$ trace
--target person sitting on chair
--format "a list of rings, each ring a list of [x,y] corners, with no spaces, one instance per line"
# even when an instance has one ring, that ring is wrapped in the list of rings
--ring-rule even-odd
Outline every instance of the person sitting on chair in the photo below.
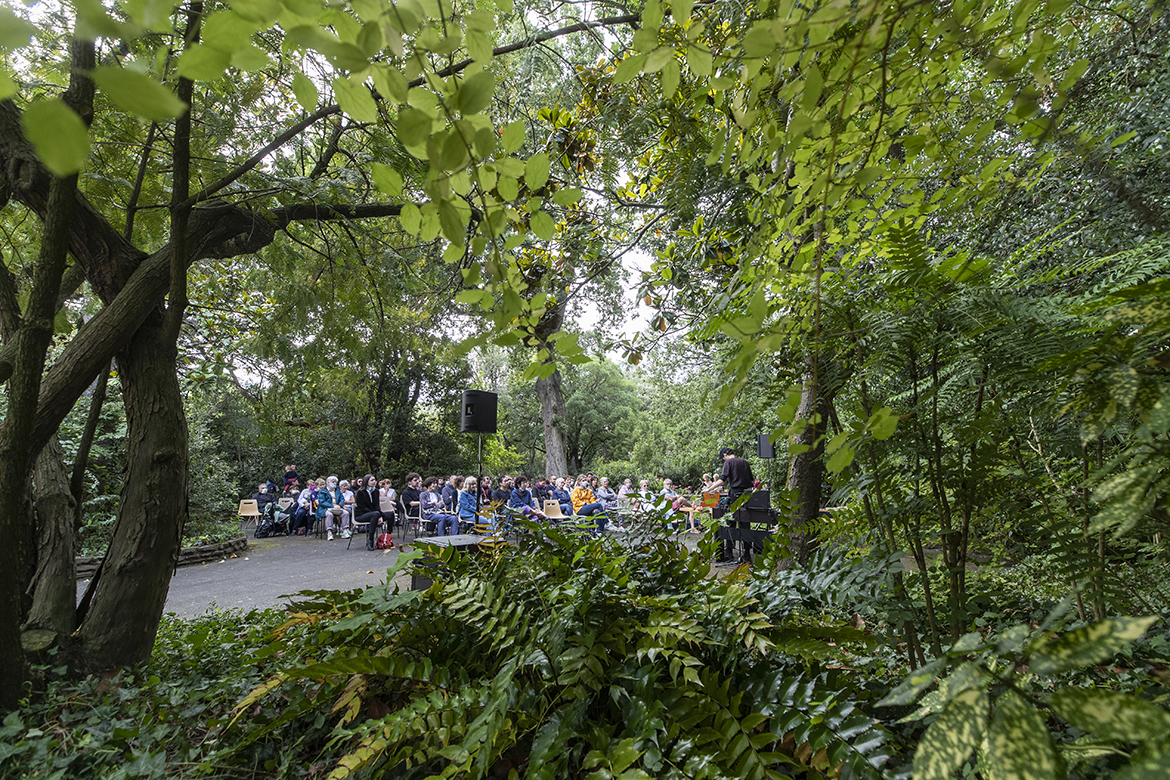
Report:
[[[389,512],[383,512],[380,508],[380,497],[374,475],[367,474],[364,478],[364,486],[358,488],[355,492],[355,523],[367,525],[367,550],[375,550],[375,539],[379,525],[389,523],[393,518],[393,514]]]
[[[548,519],[542,510],[536,507],[531,491],[527,489],[528,479],[522,475],[517,475],[514,481],[515,486],[512,490],[508,502],[509,507],[522,513],[526,516],[536,517],[543,520]]]
[[[257,503],[257,508],[262,518],[271,518],[274,512],[277,507],[276,498],[269,490],[267,483],[259,483],[258,489],[253,498]]]
[[[341,538],[348,539],[353,534],[350,527],[351,517],[351,508],[347,506],[346,494],[339,488],[338,477],[331,475],[326,480],[326,491],[328,498],[327,512],[325,519],[328,541],[333,538],[334,527],[340,527]],[[349,491],[349,500],[353,501],[353,494]]]
[[[311,526],[311,520],[314,498],[315,486],[309,482],[297,497],[296,503],[291,507],[292,515],[289,530],[289,535],[300,535],[300,528],[304,525],[306,536]]]
[[[571,498],[576,515],[583,517],[594,517],[597,533],[603,533],[608,518],[601,503],[597,501],[590,487],[589,476],[580,474],[577,481],[577,487],[572,491]]]
[[[569,491],[566,487],[566,482],[565,478],[557,478],[555,487],[550,492],[550,498],[557,500],[560,505],[561,513],[565,515],[572,515],[573,511],[573,505]]]
[[[478,495],[476,478],[468,475],[463,482],[463,488],[459,495],[458,511],[460,520],[464,525],[474,527],[482,518],[486,523],[486,518],[477,517],[476,511],[477,495]]]
[[[423,483],[424,490],[421,494],[422,519],[436,523],[436,536],[458,534],[458,516],[444,511],[442,496],[438,487],[440,480],[434,476],[426,478]]]

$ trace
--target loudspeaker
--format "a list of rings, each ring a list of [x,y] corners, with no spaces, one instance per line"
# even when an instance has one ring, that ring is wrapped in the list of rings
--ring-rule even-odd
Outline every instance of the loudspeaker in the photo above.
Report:
[[[768,434],[759,434],[758,439],[758,457],[762,459],[774,459],[776,456],[774,445],[770,442]]]
[[[497,394],[484,391],[467,390],[462,393],[461,433],[497,433]]]
[[[749,497],[745,505],[746,508],[753,509],[766,509],[770,507],[770,492],[766,490],[754,491]]]

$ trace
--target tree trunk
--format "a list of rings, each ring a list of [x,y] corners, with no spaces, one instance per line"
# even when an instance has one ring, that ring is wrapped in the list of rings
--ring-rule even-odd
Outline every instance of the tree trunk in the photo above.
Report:
[[[796,492],[796,501],[792,515],[789,519],[788,541],[790,558],[803,565],[807,561],[819,521],[820,502],[825,469],[823,458],[824,447],[822,439],[825,429],[828,404],[831,398],[823,377],[828,368],[827,361],[822,357],[818,368],[816,356],[810,355],[804,377],[801,399],[796,418],[808,421],[804,429],[795,436],[795,444],[809,448],[793,456],[789,470],[787,488]],[[782,568],[790,565],[790,561],[780,563]]]
[[[188,433],[176,371],[177,348],[164,325],[162,313],[156,313],[140,328],[128,348],[117,358],[127,420],[127,467],[115,530],[90,602],[79,629],[78,666],[95,671],[136,663],[149,658],[165,602],[187,514],[188,465],[187,458]]]
[[[36,566],[28,591],[32,598],[32,604],[24,625],[25,629],[44,629],[66,637],[75,629],[76,599],[75,537],[75,500],[71,493],[58,436],[53,436],[36,459],[33,472],[37,525]]]
[[[545,475],[567,476],[569,472],[567,458],[567,449],[563,427],[567,414],[559,371],[554,370],[552,374],[546,378],[536,378],[536,390],[541,402],[541,412],[545,445]],[[550,362],[552,349],[550,345]]]

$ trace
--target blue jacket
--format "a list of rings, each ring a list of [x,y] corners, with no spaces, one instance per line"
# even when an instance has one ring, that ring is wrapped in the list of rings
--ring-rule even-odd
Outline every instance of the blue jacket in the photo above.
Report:
[[[335,503],[336,497],[331,494],[327,487],[324,489],[319,489],[316,494],[317,506],[315,515],[317,519],[324,518],[329,508],[333,507]],[[336,504],[340,506],[343,501]]]
[[[535,507],[531,493],[526,489],[522,490],[517,488],[512,490],[508,504],[511,508],[519,509],[525,506],[535,509]]]
[[[552,498],[553,496],[560,504],[571,503],[571,496],[569,491],[562,488],[556,488],[551,491]]]
[[[474,492],[470,491],[461,491],[459,498],[459,503],[458,512],[461,519],[471,521],[475,521],[476,496]]]

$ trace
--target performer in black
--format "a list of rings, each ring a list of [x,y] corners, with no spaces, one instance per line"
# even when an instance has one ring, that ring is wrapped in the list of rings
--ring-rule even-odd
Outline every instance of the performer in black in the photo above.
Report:
[[[724,462],[721,477],[711,485],[712,491],[727,486],[727,508],[730,510],[741,496],[752,491],[755,479],[749,463],[743,458],[736,456],[732,448],[724,446],[719,453]],[[742,537],[744,541],[744,551],[739,563],[751,562],[747,538],[742,531],[750,528],[750,521],[737,519],[747,513],[728,511],[725,521],[729,529],[737,528],[741,530],[740,534],[732,530],[724,544],[724,561],[734,560],[736,539]]]

